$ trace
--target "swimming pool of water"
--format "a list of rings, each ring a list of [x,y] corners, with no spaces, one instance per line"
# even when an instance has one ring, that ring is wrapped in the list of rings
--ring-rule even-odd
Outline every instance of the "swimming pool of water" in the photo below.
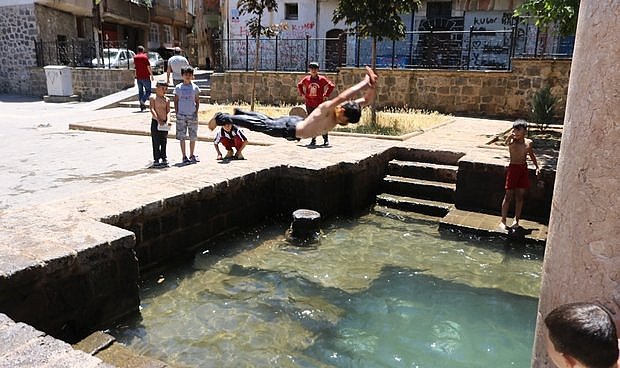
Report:
[[[199,253],[191,263],[144,282],[141,292],[141,313],[110,332],[119,340],[141,353],[180,366],[207,367],[529,367],[542,263],[541,249],[522,246],[511,246],[500,240],[479,240],[438,231],[435,224],[372,212],[359,218],[335,220],[325,224],[320,245],[311,249],[289,246],[283,237],[286,225],[273,225],[219,239],[217,249]]]

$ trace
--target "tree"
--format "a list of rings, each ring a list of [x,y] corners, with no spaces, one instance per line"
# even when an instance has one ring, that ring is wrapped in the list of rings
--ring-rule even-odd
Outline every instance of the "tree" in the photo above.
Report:
[[[251,36],[256,39],[256,50],[252,85],[251,104],[251,111],[254,111],[255,95],[258,65],[260,56],[260,36],[265,35],[269,37],[276,35],[279,30],[286,29],[286,24],[265,26],[262,25],[262,19],[264,11],[273,12],[277,11],[277,0],[239,0],[237,4],[240,15],[250,14],[253,15],[246,23]]]
[[[420,5],[421,0],[339,0],[339,3],[335,11],[332,19],[334,23],[344,20],[345,24],[362,37],[372,37],[371,66],[373,70],[376,69],[376,47],[377,41],[381,41],[385,39],[394,40],[401,39],[405,37],[406,28],[402,21],[401,14],[412,13],[416,11]],[[376,124],[376,112],[373,104],[372,108],[372,124]]]
[[[514,12],[515,16],[520,16],[529,15],[536,18],[536,26],[540,28],[545,28],[553,24],[557,24],[559,35],[570,35],[576,33],[577,20],[580,0],[525,0]]]

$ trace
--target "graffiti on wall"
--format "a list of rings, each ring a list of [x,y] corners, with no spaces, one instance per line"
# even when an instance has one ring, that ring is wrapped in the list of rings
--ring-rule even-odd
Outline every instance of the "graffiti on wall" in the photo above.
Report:
[[[473,31],[470,41],[469,34],[463,38],[463,46],[465,61],[469,68],[496,68],[501,69],[506,68],[509,61],[511,49],[511,32],[514,21],[511,13],[497,12],[469,12],[464,14],[464,29]],[[483,32],[481,31],[500,31],[498,32]]]

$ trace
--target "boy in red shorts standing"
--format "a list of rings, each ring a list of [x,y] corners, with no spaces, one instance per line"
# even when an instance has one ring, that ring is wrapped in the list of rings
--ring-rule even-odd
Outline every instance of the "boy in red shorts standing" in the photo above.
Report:
[[[223,159],[238,159],[243,160],[244,158],[242,152],[247,143],[247,138],[241,129],[235,125],[228,123],[222,126],[216,133],[214,140],[214,146],[217,153],[217,160],[222,160],[223,158],[219,148],[219,142],[227,149],[227,154]],[[233,153],[233,148],[237,151]]]
[[[514,197],[515,201],[515,216],[513,224],[509,227],[514,228],[518,228],[525,193],[529,186],[529,176],[527,164],[527,156],[529,156],[536,168],[536,176],[540,175],[540,169],[532,147],[532,140],[525,138],[527,130],[527,123],[523,120],[517,120],[513,125],[513,129],[512,134],[507,137],[506,142],[509,150],[510,158],[510,163],[507,170],[505,185],[506,192],[502,203],[501,212],[501,222],[499,226],[503,230],[507,230],[506,219],[510,204]]]

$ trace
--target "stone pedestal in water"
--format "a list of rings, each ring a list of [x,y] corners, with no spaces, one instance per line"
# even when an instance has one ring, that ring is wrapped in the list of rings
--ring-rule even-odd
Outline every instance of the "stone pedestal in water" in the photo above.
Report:
[[[321,217],[319,212],[307,209],[299,209],[293,212],[293,220],[289,228],[286,233],[286,237],[288,241],[296,245],[307,245],[317,243],[320,239],[320,223]]]

